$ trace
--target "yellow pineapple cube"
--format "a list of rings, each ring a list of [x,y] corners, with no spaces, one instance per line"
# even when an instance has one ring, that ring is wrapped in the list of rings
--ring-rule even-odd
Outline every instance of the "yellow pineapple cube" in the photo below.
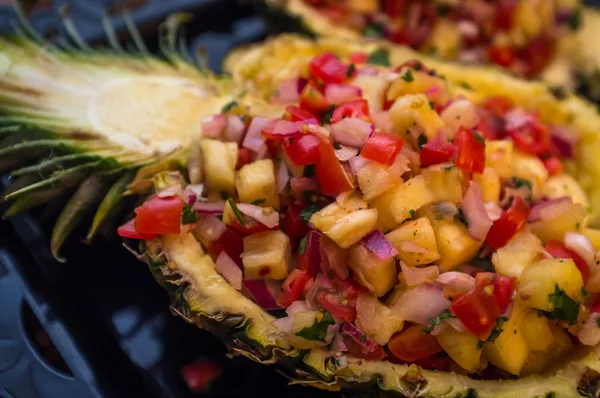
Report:
[[[203,158],[205,175],[205,182],[208,189],[211,193],[226,193],[232,196],[235,194],[235,169],[238,158],[238,147],[237,143],[227,143],[215,140],[207,139],[201,139],[200,144]]]
[[[539,316],[535,310],[528,310],[523,320],[521,330],[528,346],[531,351],[543,351],[550,348],[554,341],[554,336],[550,328],[549,323],[547,318]]]
[[[431,191],[435,199],[434,202],[446,202],[460,203],[462,200],[462,174],[458,168],[449,163],[447,167],[438,165],[422,169],[421,172],[426,185]]]
[[[401,181],[396,187],[389,190],[383,194],[373,200],[369,203],[371,207],[377,209],[378,213],[378,228],[385,232],[391,229],[399,224],[396,220],[393,211],[392,203],[393,203],[395,196],[401,184]]]
[[[251,280],[258,279],[269,279],[282,280],[286,278],[292,265],[292,260],[290,242],[289,237],[284,233],[280,231],[268,231],[247,236],[243,240],[244,251],[241,256],[244,268],[244,277]]]
[[[473,180],[480,184],[482,188],[483,198],[484,202],[498,202],[500,198],[501,188],[501,183],[500,178],[495,170],[491,167],[486,167],[483,174],[473,174]]]
[[[440,115],[445,125],[449,127],[452,133],[453,134],[447,138],[453,138],[458,131],[463,126],[470,129],[475,127],[479,122],[479,117],[478,117],[475,105],[467,99],[459,99],[452,102],[449,106],[444,109]]]
[[[490,363],[515,375],[519,375],[529,355],[530,350],[521,330],[521,325],[523,318],[522,312],[517,311],[513,311],[511,318],[502,325],[502,331],[493,343],[489,342],[485,343],[483,353]]]
[[[437,336],[438,341],[446,353],[460,366],[469,372],[475,372],[480,366],[480,362],[482,351],[478,346],[479,342],[478,337],[468,331],[464,332],[459,332],[455,329],[451,327],[447,327],[442,333]]]
[[[509,178],[513,176],[513,145],[512,141],[504,140],[496,140],[492,141],[486,141],[486,167],[490,167],[495,170],[498,176],[502,178]]]
[[[440,95],[439,102],[442,103],[448,101],[448,87],[447,82],[440,78],[421,71],[417,71],[410,69],[410,74],[408,74],[409,68],[403,68],[400,72],[400,76],[393,81],[389,86],[386,97],[388,101],[393,101],[404,96],[413,95],[413,96],[420,95],[428,101],[428,98],[422,93],[435,86],[439,86],[441,89],[439,95]],[[398,131],[398,133],[403,133],[403,131]]]
[[[397,258],[412,266],[428,264],[440,258],[434,231],[428,218],[422,217],[418,219],[407,221],[399,227],[387,234],[386,237],[399,252]],[[414,252],[417,250],[407,250],[414,248],[407,247],[411,244],[418,245],[425,252]],[[403,244],[404,242],[409,242],[409,244]]]
[[[410,94],[398,98],[391,108],[389,113],[393,128],[396,134],[402,134],[412,127],[421,127],[429,141],[437,135],[439,129],[445,125],[438,114],[430,105],[429,99],[423,94]]]
[[[362,89],[362,97],[367,100],[369,104],[369,108],[372,113],[381,111],[383,108],[386,91],[389,85],[387,80],[379,76],[359,75],[351,81],[351,84]]]
[[[274,161],[270,159],[263,159],[248,164],[244,166],[237,172],[235,182],[237,192],[240,201],[244,203],[252,203],[258,201],[260,206],[268,207],[272,207],[276,210],[279,210],[279,197],[276,187]]]
[[[320,230],[331,239],[337,243],[341,248],[348,248],[359,241],[375,228],[377,222],[378,214],[376,209],[366,209],[352,212],[338,218],[329,228]]]
[[[395,315],[389,307],[385,305],[375,298],[370,293],[364,292],[360,292],[356,302],[362,302],[361,304],[365,306],[372,306],[374,313],[378,315],[374,317],[371,316],[363,317],[361,312],[357,313],[356,323],[357,327],[378,344],[384,346],[388,343],[392,335],[402,329],[404,321]]]
[[[350,249],[348,259],[348,264],[358,280],[361,284],[372,292],[375,296],[380,297],[386,294],[397,282],[397,275],[395,261],[393,258],[385,261],[380,261],[362,245],[355,245]]]
[[[361,168],[357,173],[358,183],[366,201],[370,201],[381,195],[387,191],[395,187],[402,180],[389,174],[386,169],[374,162]]]
[[[474,239],[470,236],[466,227],[463,223],[457,220],[447,220],[440,216],[434,215],[434,211],[427,214],[435,233],[438,250],[440,258],[437,262],[441,272],[446,272],[459,265],[467,262],[476,256],[482,244]]]
[[[588,228],[582,228],[581,233],[587,237],[592,243],[596,251],[600,250],[600,230],[596,229]]]
[[[337,202],[333,202],[313,215],[310,221],[318,230],[324,230],[329,228],[340,218],[353,211],[367,209],[369,204],[362,199],[362,195],[355,191],[348,199],[341,204]]]
[[[530,230],[545,243],[550,240],[563,240],[566,232],[579,232],[585,225],[585,221],[588,214],[584,207],[580,204],[573,204],[570,210],[566,211],[562,214],[558,215],[548,221],[540,220],[536,221],[530,224]]]
[[[556,176],[550,177],[546,182],[542,188],[542,194],[547,196],[552,199],[559,198],[559,197],[568,196],[572,197],[574,203],[578,203],[585,207],[589,206],[587,195],[583,189],[573,177],[567,174],[562,174]]]
[[[538,261],[541,257],[541,253],[543,248],[541,241],[532,233],[527,228],[523,228],[509,240],[507,244],[496,251],[492,256],[492,262],[497,273],[501,275],[519,277],[524,269]]]
[[[548,172],[542,161],[538,157],[526,154],[519,151],[514,151],[513,156],[513,175],[522,179],[529,179],[532,183],[532,198],[535,200],[542,196],[542,188],[548,179]]]
[[[550,323],[549,327],[553,336],[553,342],[551,348],[543,351],[534,351],[530,353],[524,367],[522,368],[521,375],[525,376],[533,374],[539,374],[548,369],[556,366],[561,363],[566,355],[572,350],[573,346],[572,340],[567,333],[562,327]]]

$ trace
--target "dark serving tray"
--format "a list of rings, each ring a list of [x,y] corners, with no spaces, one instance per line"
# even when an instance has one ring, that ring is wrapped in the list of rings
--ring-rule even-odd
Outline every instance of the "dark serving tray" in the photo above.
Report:
[[[296,398],[308,394],[315,397],[332,395],[296,386],[287,386],[287,380],[272,368],[255,364],[244,358],[227,359],[225,348],[217,338],[170,314],[168,296],[153,279],[146,266],[136,260],[120,246],[118,239],[109,242],[99,239],[89,247],[73,238],[64,249],[69,262],[60,265],[51,256],[48,245],[53,216],[32,212],[0,223],[0,398],[177,397],[250,397],[273,393]],[[188,30],[193,46],[204,46],[212,69],[219,72],[223,56],[234,46],[262,39],[266,34],[264,25],[247,2],[230,0],[145,0],[140,7],[130,10],[132,17],[148,41],[150,48],[156,47],[156,26],[168,13],[184,10],[194,13],[195,18]],[[106,0],[73,0],[70,14],[82,36],[91,43],[102,43],[101,19],[103,10],[117,2]],[[181,377],[181,368],[195,361],[209,359],[223,367],[223,375],[206,390],[192,394]],[[34,27],[44,34],[50,31],[61,32],[58,10],[66,1],[56,0],[49,6],[34,11],[30,16]],[[0,7],[0,31],[10,31],[13,14],[10,9]],[[114,21],[117,31],[124,31],[123,18],[116,16]],[[0,185],[0,193],[8,181],[5,176]]]

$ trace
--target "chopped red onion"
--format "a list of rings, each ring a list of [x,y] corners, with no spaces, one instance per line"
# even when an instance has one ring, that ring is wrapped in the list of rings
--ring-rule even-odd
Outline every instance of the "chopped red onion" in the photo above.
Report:
[[[219,215],[223,213],[225,206],[225,201],[219,201],[217,202],[198,202],[194,203],[194,208],[198,213],[203,214],[210,214]]]
[[[286,162],[281,161],[278,167],[276,179],[276,188],[278,193],[282,193],[286,187],[290,179],[290,175],[287,167],[285,163]]]
[[[479,33],[479,27],[473,22],[468,20],[462,19],[464,20],[460,20],[457,24],[457,27],[462,36],[468,39],[475,39],[478,37]]]
[[[276,104],[290,104],[298,102],[300,95],[299,95],[301,90],[299,90],[300,85],[299,78],[292,78],[294,79],[289,79],[282,82],[277,85],[277,91],[276,95],[272,95],[270,99],[271,103]]]
[[[326,337],[325,339],[326,343],[331,343],[338,334],[340,327],[337,323],[333,325],[329,325],[327,328],[327,332]]]
[[[305,133],[309,133],[317,135],[322,137],[326,139],[329,139],[331,132],[326,128],[322,126],[313,124],[308,124],[310,125],[305,125],[304,128],[303,132]]]
[[[596,346],[600,341],[600,329],[598,326],[598,319],[600,316],[600,314],[596,312],[591,312],[587,317],[586,321],[582,325],[578,332],[577,331],[577,336],[581,342],[585,345],[592,346]]]
[[[367,336],[357,327],[354,324],[346,322],[342,327],[342,330],[357,343],[358,343],[365,352],[372,352],[376,350],[379,346],[377,343]]]
[[[567,212],[571,210],[572,204],[573,206],[572,198],[568,196],[565,196],[547,201],[536,205],[532,208],[527,221],[532,222],[538,220],[546,221],[550,220]]]
[[[276,301],[269,291],[264,281],[262,280],[244,280],[243,285],[256,302],[260,307],[266,310],[272,310],[280,308],[276,303]]]
[[[393,127],[389,115],[389,111],[380,111],[372,113],[372,119],[375,127],[385,132],[393,132]]]
[[[251,150],[255,152],[259,152],[265,145],[266,138],[260,134],[270,120],[259,117],[254,117],[251,122],[248,128],[242,144],[243,147]]]
[[[279,225],[279,213],[275,211],[271,208],[264,208],[259,206],[243,203],[238,203],[237,206],[240,211],[247,216],[251,217],[269,228],[273,228]]]
[[[527,186],[523,186],[517,189],[512,188],[507,186],[504,191],[504,198],[500,201],[499,206],[503,207],[507,206],[514,198],[518,196],[522,198],[526,201],[531,197],[531,190]]]
[[[229,283],[234,288],[239,291],[242,289],[242,271],[238,266],[224,250],[219,255],[215,263],[215,270],[225,278]]]
[[[310,231],[307,236],[305,252],[309,254],[309,258],[311,269],[308,270],[315,274],[319,274],[321,271],[321,234],[316,231]]]
[[[336,334],[331,345],[331,350],[334,352],[347,352],[348,348],[342,336],[338,333],[339,334]]]
[[[330,83],[325,86],[324,91],[325,98],[328,103],[333,105],[337,105],[353,100],[362,98],[362,90],[358,87],[352,85],[344,84]]]
[[[290,183],[291,191],[297,195],[301,195],[307,191],[318,191],[318,181],[314,178],[303,177],[299,178],[293,177],[295,178],[291,178]]]
[[[535,116],[532,114],[527,112],[522,108],[513,108],[507,112],[504,116],[505,121],[507,130],[517,130],[525,127],[529,124],[535,122]]]
[[[486,211],[490,220],[495,221],[499,219],[502,215],[503,214],[503,210],[499,205],[498,203],[494,201],[489,201],[491,202],[485,202],[484,205]]]
[[[322,260],[322,267],[325,272],[326,268],[332,271],[338,279],[344,280],[348,278],[349,274],[349,269],[347,265],[347,252],[336,244],[335,242],[327,238],[321,238]]]
[[[442,287],[446,296],[451,297],[468,292],[475,286],[475,278],[467,274],[462,272],[450,271],[451,272],[446,272],[439,275],[435,282]]]
[[[574,158],[575,154],[575,149],[578,143],[580,138],[578,134],[574,129],[563,126],[551,125],[550,127],[550,131],[552,142],[559,151],[561,155],[566,158]]]
[[[335,154],[338,159],[338,160],[343,161],[341,162],[347,161],[354,157],[358,155],[358,149],[353,147],[346,146],[338,143],[339,149],[335,149]]]
[[[363,246],[373,253],[377,259],[381,261],[385,261],[396,256],[398,253],[398,251],[385,236],[380,230],[374,230],[364,237],[361,242]]]
[[[584,235],[578,233],[570,232],[566,232],[564,242],[565,246],[576,253],[590,266],[594,263],[595,257],[595,249],[592,243],[589,238]]]
[[[275,137],[281,137],[290,138],[302,134],[305,125],[318,125],[317,119],[311,119],[293,122],[281,119],[276,121],[275,125],[274,123],[273,131],[269,134]]]
[[[230,142],[241,143],[246,127],[244,123],[240,117],[236,115],[229,115],[227,119],[227,126],[224,133],[224,140]]]
[[[181,186],[179,185],[172,185],[158,192],[156,196],[160,198],[164,198],[171,197],[177,195],[181,192]]]
[[[377,67],[366,65],[358,69],[357,74],[358,75],[377,76],[380,74],[379,68],[378,70]]]
[[[309,311],[310,309],[305,301],[299,300],[298,300],[294,302],[286,309],[286,313],[288,316],[292,316],[298,313],[303,312]]]
[[[488,232],[494,222],[489,217],[484,205],[483,198],[483,192],[481,187],[476,181],[471,181],[462,203],[462,210],[465,217],[468,222],[468,229],[469,233],[472,238],[481,242],[486,238]]]
[[[280,281],[272,279],[265,279],[265,284],[267,288],[271,294],[273,298],[277,301],[278,298],[282,291],[282,289],[283,281]]]
[[[276,319],[270,324],[272,325],[283,332],[287,333],[291,333],[292,331],[293,324],[295,316],[286,316],[288,317],[284,317],[277,319]]]
[[[371,161],[367,159],[362,157],[360,155],[352,158],[349,161],[350,166],[353,173],[355,174],[363,167],[371,163]]]
[[[433,283],[425,282],[412,289],[408,290],[401,296],[391,310],[402,319],[424,325],[428,325],[430,318],[435,318],[444,310],[449,308],[450,302],[445,297],[441,287]]]
[[[189,204],[191,204],[190,205],[195,203],[202,195],[203,191],[203,184],[191,184],[187,186],[186,186],[181,195],[185,202]]]
[[[308,304],[313,308],[318,308],[319,306],[317,301],[316,300],[316,296],[318,292],[323,275],[322,274],[318,274],[315,278],[311,286],[308,290],[305,295],[305,299]]]
[[[409,266],[402,261],[400,261],[401,268],[402,272],[401,274],[405,281],[408,286],[415,286],[428,281],[435,280],[439,275],[439,268],[436,266],[429,266],[422,268],[420,268]]]
[[[361,148],[374,133],[374,125],[357,118],[345,118],[331,125],[331,130],[333,134],[334,141],[346,145]]]
[[[225,224],[214,215],[202,214],[198,214],[195,229],[195,231],[200,237],[209,242],[213,242],[220,238],[227,228]]]
[[[227,125],[227,115],[221,114],[216,114],[205,117],[201,122],[202,133],[205,138],[219,138],[225,129]]]

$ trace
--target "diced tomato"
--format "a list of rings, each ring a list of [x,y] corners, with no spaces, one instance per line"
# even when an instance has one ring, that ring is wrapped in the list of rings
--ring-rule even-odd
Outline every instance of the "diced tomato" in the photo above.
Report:
[[[370,119],[370,114],[369,107],[368,103],[366,99],[358,99],[349,101],[338,106],[334,109],[332,116],[331,121],[332,125],[333,124],[345,118],[351,118]]]
[[[157,236],[156,234],[140,233],[136,230],[135,225],[135,219],[132,219],[127,222],[119,227],[117,231],[119,236],[132,239],[149,240],[155,239]]]
[[[244,227],[238,219],[236,219],[231,223],[231,227],[243,233],[249,235],[269,231],[274,231],[280,229],[277,227],[270,228],[256,220],[250,217],[244,216],[245,226]]]
[[[310,134],[303,134],[283,143],[282,148],[292,163],[298,166],[306,166],[310,164],[316,164],[319,158],[319,146],[321,145],[322,139],[316,135]]]
[[[332,288],[337,292],[344,298],[350,300],[357,298],[360,287],[356,282],[351,279],[342,280],[336,277],[331,280]]]
[[[452,311],[468,330],[484,341],[496,322],[501,313],[495,296],[489,292],[488,285],[481,283],[477,283],[471,291],[455,297],[450,307]]]
[[[284,115],[284,119],[294,122],[312,119],[319,119],[309,112],[297,106],[293,105],[286,106],[286,114]]]
[[[495,96],[488,98],[482,102],[480,106],[485,109],[490,111],[496,116],[501,117],[505,115],[507,111],[513,108],[514,106],[513,102],[509,99],[505,97]]]
[[[216,240],[210,243],[208,247],[208,253],[211,257],[215,258],[223,251],[227,254],[237,263],[240,268],[242,268],[242,261],[240,256],[243,252],[243,238],[247,235],[231,227],[227,227],[226,231]]]
[[[350,336],[343,334],[344,341],[348,349],[348,353],[355,358],[359,358],[372,361],[380,361],[388,356],[385,350],[382,346],[378,346],[376,350],[372,352],[364,352],[360,344],[350,337]]]
[[[517,5],[517,1],[513,0],[499,0],[496,9],[496,13],[494,17],[493,24],[496,29],[505,31],[510,30],[513,25],[514,16],[516,11]]]
[[[514,277],[501,276],[496,274],[492,279],[492,283],[494,287],[494,295],[499,308],[502,314],[506,310],[512,299],[513,293],[516,283],[516,278]]]
[[[312,75],[325,83],[344,83],[348,78],[347,73],[349,65],[344,63],[336,56],[332,52],[328,51],[313,58],[310,63],[310,71]]]
[[[324,309],[331,313],[332,316],[335,320],[340,321],[353,322],[356,318],[356,299],[347,299],[335,292],[320,292],[317,297],[318,302]]]
[[[506,134],[505,127],[505,123],[502,117],[496,116],[492,111],[482,108],[478,108],[477,112],[480,119],[477,129],[483,136],[486,140],[496,140],[503,139]]]
[[[423,146],[420,155],[420,160],[421,166],[425,167],[436,164],[442,163],[448,161],[454,155],[455,147],[450,143],[443,139],[442,135],[438,134],[435,138]]]
[[[554,156],[550,156],[552,157],[542,159],[544,165],[548,172],[550,176],[555,176],[563,173],[564,169],[563,165],[561,161],[558,157]]]
[[[135,219],[135,228],[139,233],[160,234],[176,234],[180,233],[181,220],[184,204],[183,200],[179,196],[175,195],[170,197],[161,198],[157,196],[153,196],[148,199],[140,206],[135,209],[136,216]]]
[[[304,247],[304,251],[299,250],[296,259],[296,267],[299,269],[305,270],[315,275],[321,272],[321,236],[319,232],[315,231],[311,231],[306,237]]]
[[[212,382],[220,377],[223,372],[221,367],[217,363],[206,360],[201,361],[197,361],[182,368],[181,374],[190,391],[194,392],[198,392],[202,390]]]
[[[554,50],[554,45],[553,41],[543,36],[540,36],[530,41],[520,52],[519,57],[524,61],[525,69],[521,72],[527,77],[533,77],[539,74],[547,65],[552,57]]]
[[[252,161],[252,151],[246,148],[240,148],[239,151],[238,161],[236,165],[236,170],[240,169],[247,164],[251,163]]]
[[[484,139],[476,133],[462,126],[455,137],[454,143],[457,147],[456,166],[465,172],[474,173],[483,173],[485,166],[485,146]]]
[[[584,285],[588,282],[590,274],[590,270],[588,265],[584,259],[580,257],[577,253],[567,248],[562,242],[555,240],[551,240],[547,242],[545,250],[549,254],[556,258],[563,259],[571,258],[581,273]]]
[[[357,64],[364,64],[367,60],[369,56],[369,54],[365,52],[354,52],[349,55],[349,59],[352,63]]]
[[[518,149],[527,153],[540,156],[551,152],[551,138],[547,126],[541,123],[535,118],[530,118],[528,122],[518,128],[510,128],[507,130],[508,134]]]
[[[307,234],[309,230],[308,226],[300,216],[300,214],[304,207],[293,203],[287,207],[284,223],[283,225],[284,231],[290,238],[290,241],[295,243],[299,239]]]
[[[407,362],[411,362],[428,357],[443,350],[439,344],[436,337],[422,331],[420,327],[416,326],[410,326],[392,336],[387,346],[392,355],[401,360]]]
[[[488,56],[492,62],[503,67],[507,67],[511,66],[516,58],[516,53],[515,49],[509,46],[504,45],[500,46],[492,46],[487,49]]]
[[[383,10],[389,17],[394,18],[398,18],[404,16],[406,11],[407,2],[404,0],[383,0]]]
[[[305,110],[313,114],[319,115],[323,112],[328,110],[332,107],[327,101],[323,93],[318,89],[317,85],[313,82],[309,82],[302,91],[300,95],[300,107]]]
[[[369,138],[363,147],[360,155],[366,159],[368,159],[384,165],[391,165],[395,160],[397,155],[401,150],[405,142],[404,140],[392,134],[380,132]]]
[[[322,140],[319,146],[319,158],[315,165],[315,168],[317,180],[322,193],[329,195],[336,195],[351,190],[353,187],[344,169],[337,158],[333,147],[328,141]]]
[[[277,153],[278,155],[279,148],[281,141],[277,140],[278,141],[272,140],[266,140],[266,144],[268,152],[270,158],[273,159],[277,158]]]
[[[522,197],[518,196],[515,196],[509,209],[503,213],[501,217],[497,220],[494,223],[487,234],[486,241],[491,247],[497,250],[505,245],[523,226],[526,222],[529,216],[530,208]]]
[[[588,305],[590,312],[593,312],[600,313],[600,295],[593,299],[594,298],[591,299],[589,304]]]
[[[308,271],[298,269],[294,269],[287,277],[284,282],[282,287],[282,291],[277,300],[277,305],[284,308],[289,307],[292,303],[300,298],[304,290],[305,286],[312,276]]]

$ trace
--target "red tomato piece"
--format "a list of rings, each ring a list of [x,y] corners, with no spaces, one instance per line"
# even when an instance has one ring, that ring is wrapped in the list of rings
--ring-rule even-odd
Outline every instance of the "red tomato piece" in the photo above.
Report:
[[[240,256],[243,252],[243,238],[247,235],[231,227],[227,227],[226,231],[222,234],[220,238],[212,242],[208,247],[208,253],[211,257],[215,258],[223,251],[227,254],[237,263],[240,268],[242,268],[242,261]]]
[[[340,321],[353,322],[356,318],[356,299],[346,299],[340,294],[333,292],[320,292],[317,297],[319,304],[330,313],[335,320]]]
[[[278,153],[280,144],[281,142],[279,139],[278,141],[272,140],[266,140],[266,142],[268,153],[270,158],[273,159],[277,158]]]
[[[508,111],[514,107],[514,103],[509,99],[505,97],[494,96],[488,98],[482,102],[481,107],[492,112],[495,115],[500,117],[505,115],[507,111]]]
[[[509,46],[492,46],[487,49],[487,54],[491,61],[498,65],[506,68],[512,65],[516,58],[516,53],[515,49]]]
[[[518,128],[511,128],[507,130],[508,134],[518,149],[527,153],[539,156],[547,154],[551,152],[551,140],[548,128],[537,120],[536,118],[530,118],[530,120],[524,125]]]
[[[283,226],[283,229],[288,236],[290,237],[290,241],[295,243],[299,239],[307,234],[309,230],[308,226],[300,216],[300,214],[304,207],[293,203],[288,206]]]
[[[313,82],[309,82],[302,91],[300,95],[300,106],[302,109],[314,114],[320,115],[321,113],[326,111],[330,109],[331,105],[326,100],[323,93],[318,89],[317,85]]]
[[[180,372],[190,391],[194,392],[198,392],[202,390],[212,382],[220,377],[223,372],[221,367],[213,361],[203,360],[184,366]]]
[[[539,74],[544,69],[551,59],[554,52],[554,45],[553,41],[543,36],[539,36],[528,43],[519,53],[520,58],[524,61],[525,67],[522,72],[527,77],[533,77]]]
[[[477,113],[480,118],[477,130],[482,134],[485,139],[492,140],[496,140],[503,139],[506,134],[505,127],[505,123],[501,116],[496,116],[492,111],[482,108],[478,108]]]
[[[149,240],[155,239],[157,236],[156,234],[140,233],[136,230],[135,225],[135,219],[132,219],[127,222],[119,227],[117,231],[119,236],[132,239]]]
[[[516,277],[511,277],[503,276],[495,274],[492,280],[492,283],[494,287],[494,296],[499,308],[502,313],[506,310],[512,299],[513,294],[516,284]]]
[[[396,157],[401,150],[405,142],[404,140],[392,134],[380,132],[369,138],[363,147],[360,155],[366,159],[368,159],[384,165],[390,165],[395,161]]]
[[[296,268],[308,271],[312,274],[315,275],[321,272],[321,237],[318,231],[311,231],[306,237],[304,247],[304,251],[298,251],[296,262]]]
[[[294,122],[299,121],[314,119],[319,119],[309,112],[297,106],[293,105],[286,106],[286,114],[284,115],[284,119]]]
[[[256,220],[250,217],[244,216],[243,215],[244,219],[245,225],[244,227],[238,219],[234,220],[231,224],[231,227],[245,234],[250,235],[263,232],[270,231],[274,231],[280,229],[277,227],[270,228]]]
[[[514,0],[499,0],[496,9],[496,13],[493,22],[494,27],[499,30],[510,30],[513,25],[514,16],[516,11],[517,6],[517,2]]]
[[[383,0],[383,9],[386,14],[392,18],[396,18],[404,16],[406,11],[407,2],[404,0]]]
[[[401,360],[407,362],[413,362],[420,359],[428,357],[443,350],[439,344],[436,337],[422,331],[420,327],[416,326],[410,326],[392,336],[387,346],[392,355]]]
[[[351,190],[353,186],[348,177],[344,169],[337,158],[333,147],[328,141],[322,140],[319,146],[319,158],[315,165],[315,168],[317,180],[322,193],[329,195],[336,195]]]
[[[162,198],[157,196],[153,196],[148,199],[140,206],[135,209],[136,216],[135,221],[136,230],[140,233],[161,234],[176,234],[180,233],[181,217],[183,210],[184,202],[178,195]]]
[[[333,54],[332,52],[328,51],[317,56],[312,59],[309,66],[312,76],[326,83],[344,83],[348,78],[347,73],[349,66],[341,61],[338,57]]]
[[[291,140],[285,140],[282,148],[293,164],[299,166],[305,166],[317,163],[319,156],[319,147],[322,142],[321,138],[312,134],[305,134],[295,137]]]
[[[515,196],[509,209],[503,213],[501,217],[497,220],[494,223],[487,234],[486,241],[491,247],[497,250],[505,245],[523,226],[527,220],[531,209],[527,204],[523,198],[519,196]]]
[[[473,173],[483,173],[485,166],[485,146],[484,139],[476,133],[464,127],[461,127],[456,136],[454,142],[457,148],[456,164],[458,168],[466,172]]]
[[[492,329],[501,313],[498,304],[494,295],[489,293],[486,288],[487,286],[482,283],[478,283],[472,290],[459,296],[455,297],[450,307],[452,311],[468,330],[484,341]]]
[[[360,287],[356,282],[351,279],[342,280],[336,277],[332,279],[331,283],[334,290],[339,293],[342,297],[348,300],[356,299],[357,298]]]
[[[369,54],[365,52],[354,52],[349,55],[349,59],[351,63],[358,64],[364,64],[367,60],[369,56]]]
[[[334,109],[332,116],[331,121],[332,125],[333,124],[345,118],[357,118],[370,120],[370,114],[369,107],[368,103],[366,99],[358,99],[349,101],[338,106]]]
[[[251,163],[252,161],[252,151],[246,148],[240,148],[239,151],[238,161],[236,165],[236,170],[240,169],[247,164]]]
[[[567,248],[561,241],[551,240],[547,242],[545,250],[549,254],[556,258],[563,259],[571,258],[575,263],[581,274],[583,279],[584,285],[588,282],[590,275],[590,270],[588,265],[584,259],[580,257],[577,253]]]
[[[289,307],[294,302],[298,300],[301,296],[307,283],[312,277],[310,273],[304,270],[294,269],[287,277],[284,282],[282,287],[282,291],[277,300],[277,305],[284,308]]]
[[[420,153],[420,158],[421,166],[425,167],[436,164],[443,163],[451,159],[455,151],[455,147],[450,143],[443,139],[439,133],[435,138],[424,145]]]
[[[563,165],[561,161],[558,157],[554,156],[548,158],[542,159],[544,165],[548,172],[550,176],[553,176],[558,175],[563,173],[564,169]]]

